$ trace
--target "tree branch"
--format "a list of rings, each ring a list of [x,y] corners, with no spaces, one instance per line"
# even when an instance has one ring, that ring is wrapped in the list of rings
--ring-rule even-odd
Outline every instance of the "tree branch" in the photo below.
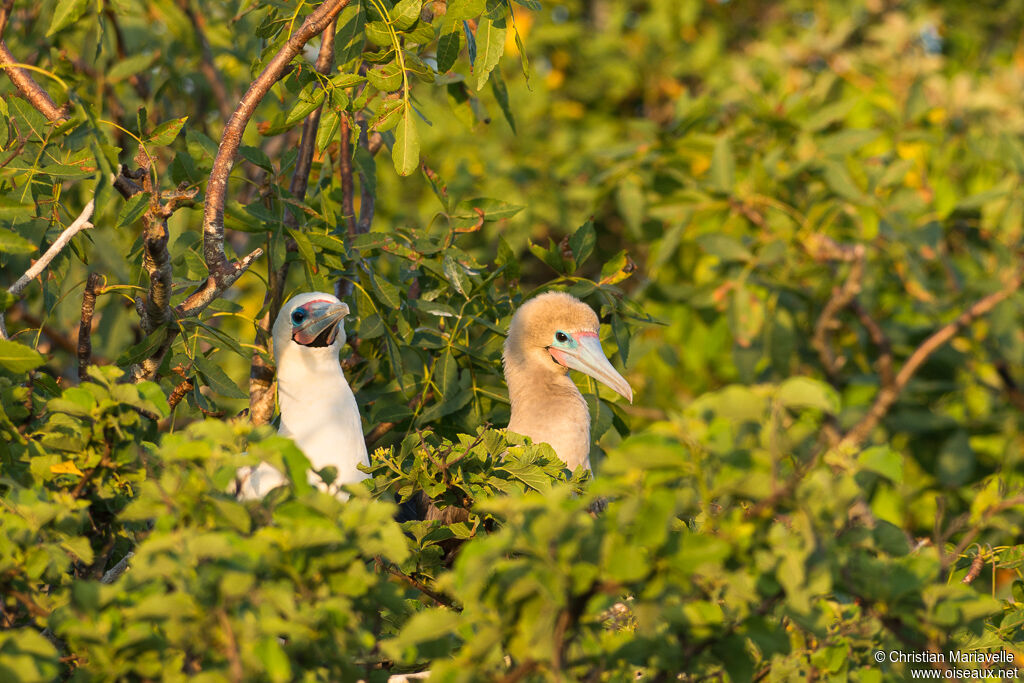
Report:
[[[267,311],[257,325],[256,344],[251,363],[250,376],[250,401],[249,418],[255,424],[265,424],[272,418],[274,410],[274,392],[275,368],[264,359],[264,354],[269,354],[271,327],[280,310],[289,268],[289,262],[286,256],[277,272],[269,272],[269,284],[264,303]],[[303,123],[298,155],[289,190],[295,199],[302,201],[305,197],[315,149],[317,133],[324,104],[309,114]],[[315,66],[316,70],[323,74],[329,73],[333,67],[335,23],[332,19],[322,34],[320,48]],[[294,228],[299,224],[294,208],[285,213],[284,222],[286,227]],[[272,270],[273,265],[268,263],[268,270]]]
[[[103,279],[99,273],[91,272],[88,277],[84,290],[81,311],[81,316],[77,344],[78,372],[79,382],[85,377],[87,368],[90,363],[92,351],[91,340],[91,333],[97,295],[97,288]]]
[[[34,278],[39,276],[75,235],[82,230],[94,227],[89,221],[94,209],[94,200],[90,200],[83,209],[79,216],[69,225],[38,260],[30,266],[26,272],[12,285],[8,288],[8,292],[15,297],[19,296],[27,286]],[[7,333],[3,315],[0,313],[0,339],[7,339]]]
[[[865,251],[863,244],[845,248],[844,259],[852,262],[849,273],[841,286],[833,289],[832,295],[823,309],[816,323],[811,343],[818,353],[823,366],[831,382],[835,384],[840,370],[845,362],[844,358],[837,357],[830,346],[830,331],[839,325],[836,320],[839,313],[851,303],[860,290],[864,269]]]
[[[241,142],[242,135],[257,106],[288,65],[309,39],[323,31],[351,0],[327,0],[307,17],[299,29],[291,36],[247,90],[225,127],[207,186],[203,225],[203,254],[210,276],[205,284],[200,287],[178,307],[182,314],[195,315],[235,282],[254,260],[262,254],[262,249],[258,249],[237,263],[228,264],[224,249],[224,229],[223,220],[228,178],[233,166],[235,154]]]
[[[851,450],[857,447],[866,439],[896,401],[919,368],[927,361],[930,356],[965,328],[1016,292],[1021,286],[1022,273],[1018,269],[1007,285],[1003,288],[978,300],[951,322],[936,331],[921,344],[908,359],[890,384],[882,386],[868,412],[839,442],[839,448],[843,450]]]
[[[27,70],[16,66],[19,62],[10,51],[6,45],[5,41],[0,41],[0,69],[4,69],[12,82],[26,100],[53,124],[66,120],[65,107],[58,107],[47,92],[34,80]]]

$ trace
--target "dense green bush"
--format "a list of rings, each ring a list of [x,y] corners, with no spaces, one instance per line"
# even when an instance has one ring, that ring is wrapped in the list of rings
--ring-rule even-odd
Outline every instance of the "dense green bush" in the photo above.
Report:
[[[910,668],[981,669],[981,664],[949,662],[949,651],[1008,652],[1020,668],[1024,606],[1021,267],[1024,155],[1020,4],[796,2],[412,0],[226,3],[52,0],[0,8],[7,80],[0,86],[0,259],[5,287],[0,306],[0,678],[7,680],[377,680],[430,668],[433,680],[903,680]],[[304,454],[273,430],[272,360],[264,332],[287,294],[336,288],[351,305],[344,363],[373,451],[369,479],[344,504],[307,484]],[[591,409],[594,474],[564,471],[550,448],[501,431],[510,416],[499,358],[512,311],[542,288],[567,289],[600,312],[604,346],[634,385],[633,407],[588,380],[580,385]],[[238,467],[266,460],[287,473],[293,485],[252,503],[227,494]],[[396,503],[423,503],[451,513],[442,521],[395,521]],[[945,662],[892,663],[889,652],[947,654]],[[42,256],[69,224],[80,229],[51,261]],[[335,12],[334,44],[318,35]]]

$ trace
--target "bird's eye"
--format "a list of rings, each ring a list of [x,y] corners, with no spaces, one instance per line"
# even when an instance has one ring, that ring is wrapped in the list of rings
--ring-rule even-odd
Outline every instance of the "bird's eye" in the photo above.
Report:
[[[297,309],[292,313],[291,317],[293,324],[300,324],[304,321],[305,317],[305,311],[301,309]]]
[[[555,335],[555,340],[560,343],[565,343],[569,341],[569,336],[565,333],[561,331],[557,331]]]

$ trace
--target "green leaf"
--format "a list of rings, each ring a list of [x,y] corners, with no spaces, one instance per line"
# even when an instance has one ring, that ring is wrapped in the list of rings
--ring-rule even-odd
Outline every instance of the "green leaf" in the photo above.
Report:
[[[116,364],[122,366],[132,365],[152,356],[166,339],[167,333],[167,328],[166,324],[159,327],[138,343],[124,351],[117,359]]]
[[[719,192],[727,194],[731,193],[735,182],[735,160],[730,141],[728,137],[722,136],[717,140],[713,151],[709,176],[711,187]]]
[[[401,0],[388,12],[394,27],[399,30],[404,30],[410,28],[419,18],[422,5],[422,0]]]
[[[542,7],[541,3],[537,0],[514,0],[519,4],[531,10],[536,11],[540,11]]]
[[[397,125],[400,121],[406,110],[405,102],[401,99],[387,101],[381,106],[376,115],[370,124],[370,128],[383,132],[389,130]]]
[[[365,13],[362,2],[353,2],[342,11],[337,20],[338,27],[335,38],[335,58],[338,65],[342,66],[359,57],[362,51],[365,40]]]
[[[157,145],[167,145],[174,141],[187,120],[188,116],[167,121],[159,125],[147,138],[147,142]]]
[[[457,27],[452,26],[451,30],[442,34],[438,41],[436,53],[437,67],[438,72],[442,74],[446,73],[451,70],[456,61],[461,49],[460,42],[460,32]]]
[[[5,229],[0,229],[0,253],[23,254],[28,254],[37,250],[37,246],[14,231]]]
[[[403,80],[403,76],[401,68],[397,62],[392,62],[380,67],[374,68],[368,70],[366,76],[369,83],[382,92],[392,92],[397,90],[402,86]]]
[[[0,220],[10,222],[17,220],[24,220],[33,217],[35,205],[30,198],[23,200],[11,195],[0,195]]]
[[[478,24],[475,39],[478,57],[473,67],[474,89],[479,92],[487,81],[490,74],[497,65],[504,51],[506,30],[505,18],[494,21],[488,18],[482,18]]]
[[[404,107],[401,119],[396,130],[395,141],[392,151],[393,162],[397,172],[403,176],[408,176],[418,168],[419,162],[419,139],[415,119],[412,115],[411,107]]]
[[[517,134],[514,116],[510,106],[509,97],[507,87],[500,73],[500,69],[492,72],[491,84],[493,93],[513,133]]]
[[[149,205],[150,194],[144,192],[140,192],[127,200],[120,210],[115,227],[119,228],[132,225],[144,215]]]
[[[701,234],[694,239],[704,252],[717,257],[724,262],[748,262],[753,258],[753,254],[735,237],[717,232]]]
[[[288,229],[288,234],[295,240],[299,253],[314,274],[319,270],[314,249],[312,244],[308,236],[304,231],[297,229]]]
[[[897,484],[902,483],[903,477],[903,459],[901,455],[887,446],[875,446],[867,449],[860,453],[857,460],[862,468],[881,474]]]
[[[445,276],[455,289],[461,294],[468,299],[468,295],[472,288],[472,282],[467,274],[460,264],[450,255],[445,255],[443,259],[442,265]]]
[[[786,380],[781,384],[776,392],[776,400],[783,406],[789,408],[814,408],[830,414],[838,413],[840,405],[839,398],[834,389],[823,382],[807,377],[793,377]]]
[[[76,22],[81,16],[89,4],[88,0],[59,0],[54,10],[46,36],[48,37],[60,31]]]
[[[316,137],[316,147],[318,152],[322,154],[327,147],[334,139],[339,129],[341,117],[336,109],[327,109],[321,118]]]
[[[44,357],[34,349],[13,341],[0,339],[0,365],[9,371],[15,373],[24,373],[32,370],[42,365],[46,362]]]
[[[217,393],[227,398],[246,399],[247,395],[230,379],[221,367],[204,357],[197,355],[194,359],[194,365],[209,387]]]
[[[592,220],[588,220],[574,232],[569,241],[569,245],[573,255],[577,268],[583,264],[589,257],[593,251],[596,241],[596,234]]]

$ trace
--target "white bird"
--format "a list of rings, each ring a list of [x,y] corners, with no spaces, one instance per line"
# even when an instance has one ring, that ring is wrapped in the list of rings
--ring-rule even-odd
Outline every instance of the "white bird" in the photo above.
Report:
[[[580,466],[590,470],[590,416],[586,401],[568,374],[570,369],[578,370],[604,384],[632,402],[632,390],[629,384],[613,367],[603,352],[599,339],[599,319],[593,309],[573,296],[559,292],[548,292],[531,299],[520,307],[513,316],[504,348],[503,364],[511,405],[511,414],[508,430],[529,437],[536,443],[548,443],[571,471]]]
[[[315,471],[331,466],[336,470],[335,479],[329,487],[312,470],[307,474],[310,482],[343,500],[349,496],[339,487],[361,481],[369,477],[357,467],[369,464],[358,407],[339,361],[339,352],[346,340],[343,319],[349,312],[348,306],[331,294],[314,292],[296,295],[283,306],[273,325],[273,348],[277,371],[277,385],[280,414],[279,434],[291,438],[307,457]],[[266,462],[258,466],[239,470],[236,492],[243,499],[261,498],[274,488],[288,483],[283,474]]]

